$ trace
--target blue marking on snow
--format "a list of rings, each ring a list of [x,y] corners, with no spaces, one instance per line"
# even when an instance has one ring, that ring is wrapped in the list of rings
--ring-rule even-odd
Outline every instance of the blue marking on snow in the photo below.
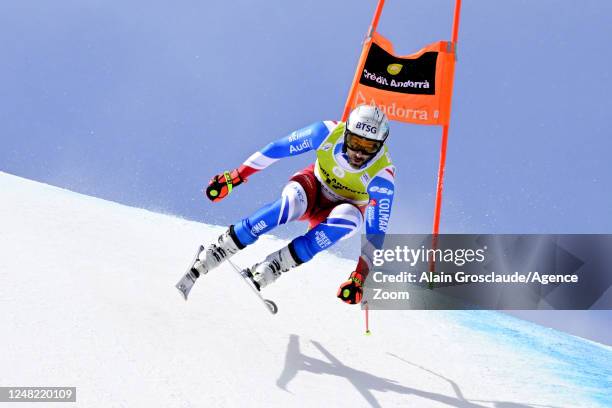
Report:
[[[450,313],[451,318],[461,325],[465,327],[492,337],[498,343],[503,343],[518,351],[524,356],[533,356],[534,361],[547,361],[546,369],[552,375],[576,386],[576,390],[583,391],[582,398],[589,399],[603,407],[612,407],[612,347],[603,345],[529,322],[499,312],[489,311],[458,311]]]

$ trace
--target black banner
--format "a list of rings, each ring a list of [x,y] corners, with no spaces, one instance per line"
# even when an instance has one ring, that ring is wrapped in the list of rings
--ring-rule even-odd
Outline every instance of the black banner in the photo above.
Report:
[[[438,53],[432,51],[423,53],[422,55],[415,59],[398,58],[390,54],[374,42],[369,51],[359,82],[364,85],[383,90],[406,94],[435,95],[435,83],[436,65]]]

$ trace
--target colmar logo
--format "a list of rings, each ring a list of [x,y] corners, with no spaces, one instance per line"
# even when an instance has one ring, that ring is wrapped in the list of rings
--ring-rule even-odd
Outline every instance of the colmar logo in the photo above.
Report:
[[[390,214],[391,204],[391,200],[384,198],[386,199],[380,199],[378,209],[379,209],[378,214],[378,229],[383,232],[386,232],[388,226]]]
[[[359,122],[358,121],[355,127],[357,128],[355,129],[361,129],[367,132],[374,134],[376,134],[378,129],[376,127],[365,123]]]
[[[392,75],[396,75],[400,73],[403,67],[403,65],[402,64],[394,63],[393,64],[389,64],[387,67],[387,72]]]

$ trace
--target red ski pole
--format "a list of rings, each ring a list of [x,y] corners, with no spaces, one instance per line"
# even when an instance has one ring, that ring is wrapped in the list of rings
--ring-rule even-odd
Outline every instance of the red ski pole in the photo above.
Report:
[[[367,302],[368,301],[364,302],[365,308],[365,324],[366,328],[365,335],[371,335],[371,331],[369,329],[369,307]]]

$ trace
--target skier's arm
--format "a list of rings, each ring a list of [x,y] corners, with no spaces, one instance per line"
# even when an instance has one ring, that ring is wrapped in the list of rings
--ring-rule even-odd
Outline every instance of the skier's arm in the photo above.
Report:
[[[389,223],[395,191],[394,174],[394,167],[389,167],[380,172],[372,181],[368,189],[370,201],[365,213],[366,231],[366,240],[362,249],[360,258],[361,268],[366,276],[372,265],[371,258],[374,249],[382,249]]]
[[[317,149],[333,129],[337,126],[337,122],[329,121],[323,121],[311,124],[269,144],[259,151],[255,152],[238,168],[238,172],[243,179],[247,178],[251,175],[266,168],[275,162],[282,158],[299,155],[309,151]]]
[[[360,303],[362,295],[362,288],[372,266],[372,257],[374,249],[381,249],[388,226],[395,191],[394,184],[394,167],[389,167],[384,169],[374,177],[368,188],[369,197],[370,201],[365,213],[366,231],[366,239],[361,251],[355,271],[351,273],[349,279],[341,285],[338,291],[338,297],[345,302],[352,304]]]
[[[282,158],[298,155],[318,148],[323,141],[337,125],[337,122],[329,121],[324,121],[311,124],[269,144],[259,151],[251,155],[241,166],[236,169],[219,174],[211,179],[205,193],[209,199],[213,201],[219,201],[227,196],[231,192],[233,188],[244,182],[253,174],[266,168],[275,162]]]

